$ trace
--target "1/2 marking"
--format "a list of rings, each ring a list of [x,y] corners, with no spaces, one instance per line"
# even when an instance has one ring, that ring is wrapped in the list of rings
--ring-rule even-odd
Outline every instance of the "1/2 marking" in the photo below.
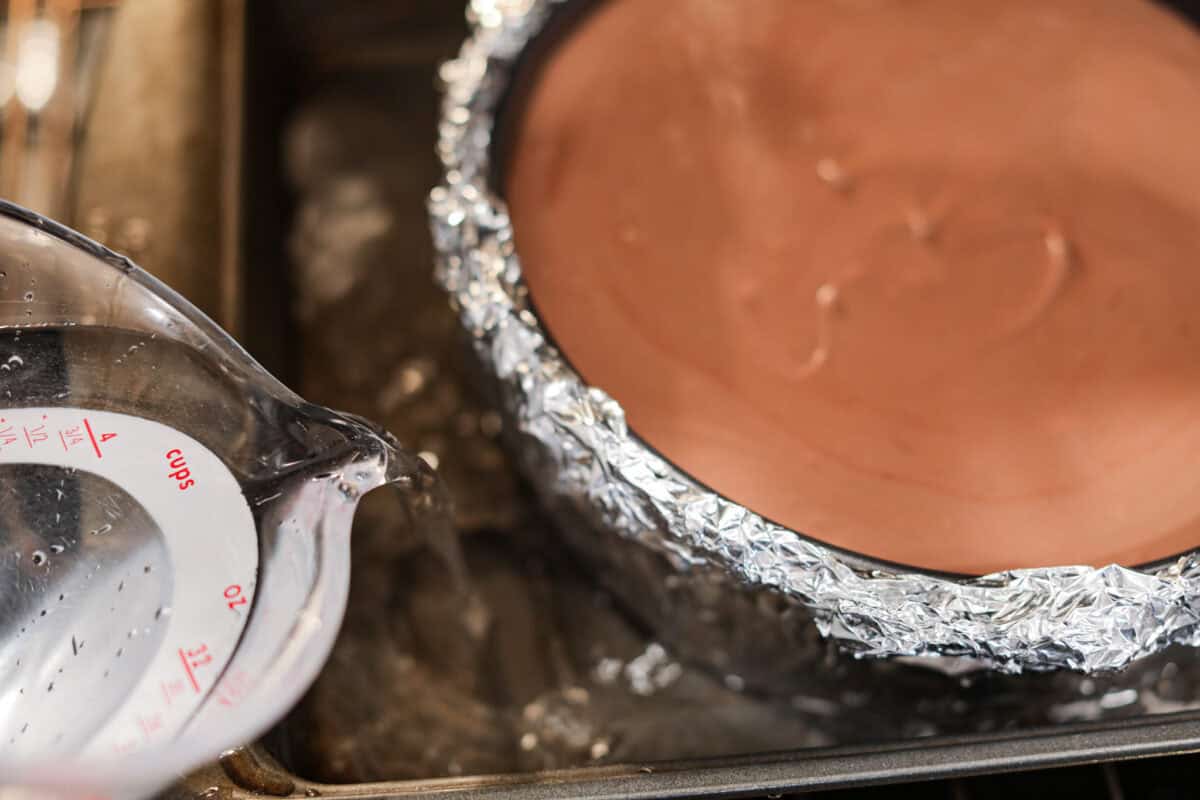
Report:
[[[45,425],[23,426],[22,429],[28,446],[31,450],[38,444],[47,440],[49,435],[45,432]]]

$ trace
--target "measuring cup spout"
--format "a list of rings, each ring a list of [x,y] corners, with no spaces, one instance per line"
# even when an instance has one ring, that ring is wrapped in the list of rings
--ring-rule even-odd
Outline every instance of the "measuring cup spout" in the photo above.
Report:
[[[143,797],[188,769],[259,736],[300,699],[329,656],[345,611],[350,583],[352,520],[363,495],[385,486],[400,499],[411,525],[448,564],[455,587],[466,587],[446,489],[432,468],[371,422],[307,403],[268,374],[227,334],[180,296],[115,253],[41,216],[0,201],[0,453],[0,551],[5,557],[0,582],[0,730],[9,744],[0,751],[0,784],[36,787],[37,795]]]
[[[399,491],[405,505],[411,512],[425,518],[435,515],[448,517],[452,510],[447,490],[435,471],[426,461],[403,447],[391,433],[367,419],[355,415],[335,412],[319,407],[312,407],[311,415],[327,427],[337,429],[345,439],[337,445],[314,455],[313,463],[317,469],[317,477],[331,477],[328,470],[321,471],[320,466],[325,465],[336,471],[341,482],[339,487],[349,500],[357,500],[366,493],[387,485]]]
[[[446,565],[454,588],[463,593],[470,591],[453,518],[453,506],[449,492],[433,467],[421,457],[402,447],[393,435],[368,420],[348,415],[341,415],[348,423],[357,427],[365,443],[360,460],[350,474],[360,482],[346,482],[346,491],[360,495],[377,488],[387,487],[396,493],[407,515],[412,530],[420,532],[426,543]],[[376,465],[382,465],[382,481],[377,479]]]

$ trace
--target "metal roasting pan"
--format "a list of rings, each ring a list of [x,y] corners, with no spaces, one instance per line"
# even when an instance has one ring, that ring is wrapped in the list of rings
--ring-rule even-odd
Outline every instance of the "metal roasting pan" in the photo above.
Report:
[[[279,762],[261,742],[187,777],[161,796],[168,799],[290,797],[367,798],[460,797],[532,800],[539,798],[616,798],[749,797],[1032,770],[1200,752],[1200,714],[1199,710],[975,735],[922,738],[868,746],[769,752],[727,758],[620,765],[525,774],[477,775],[437,779],[336,785],[311,782]],[[276,150],[290,109],[321,81],[320,59],[330,60],[330,53],[307,50],[286,39],[299,23],[314,26],[333,10],[318,3],[271,0],[247,4],[243,167],[237,213],[242,220],[240,306],[254,311],[242,332],[249,349],[286,378],[294,360],[286,312],[287,267],[282,255],[290,206]],[[408,39],[404,68],[428,74],[428,94],[403,100],[421,111],[415,116],[426,119],[437,101],[432,86],[436,65],[461,38],[461,3],[421,3],[409,3],[424,8],[425,35]],[[424,131],[425,138],[401,145],[430,152],[434,131]],[[1184,12],[1200,14],[1200,4],[1174,3]],[[428,185],[405,187],[416,199],[425,195]],[[288,58],[295,69],[280,68]],[[302,23],[287,15],[308,16]]]

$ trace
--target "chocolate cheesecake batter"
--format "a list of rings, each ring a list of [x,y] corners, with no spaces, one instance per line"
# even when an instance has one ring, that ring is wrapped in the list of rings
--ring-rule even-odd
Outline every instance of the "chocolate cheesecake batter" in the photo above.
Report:
[[[999,4],[940,0],[609,0],[549,56],[520,118],[506,186],[525,277],[548,330],[583,376],[622,403],[632,429],[684,470],[739,503],[814,538],[877,557],[930,568],[970,572],[1062,564],[1138,564],[1200,545],[1200,36],[1187,23],[1145,0],[1008,0]]]

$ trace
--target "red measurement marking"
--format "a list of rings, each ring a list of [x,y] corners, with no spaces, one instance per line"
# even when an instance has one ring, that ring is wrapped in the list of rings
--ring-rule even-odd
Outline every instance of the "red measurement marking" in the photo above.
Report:
[[[100,448],[89,421],[86,417],[83,422],[98,458],[103,458]]]
[[[186,673],[196,693],[200,693],[200,689],[190,663],[182,647],[178,652],[182,663],[183,663]]]
[[[249,676],[244,672],[239,670],[223,677],[215,689],[216,699],[220,704],[231,708],[237,705],[244,697],[252,686]]]
[[[160,683],[163,695],[167,705],[172,705],[174,698],[183,694],[185,690],[185,682],[181,679],[172,679],[169,683],[165,682]]]
[[[242,593],[242,589],[240,585],[235,584],[229,586],[225,589],[223,594],[227,601],[228,609],[236,611],[237,607],[248,603],[247,597]]]
[[[84,431],[80,426],[72,426],[59,430],[60,438],[65,444],[68,449],[85,442]]]
[[[38,444],[48,440],[48,435],[45,431],[45,425],[37,425],[33,426],[24,426],[22,429],[29,448],[32,449]]]
[[[143,734],[146,738],[150,738],[156,733],[162,730],[163,724],[161,714],[156,713],[146,717],[138,717],[138,723],[142,730]]]

